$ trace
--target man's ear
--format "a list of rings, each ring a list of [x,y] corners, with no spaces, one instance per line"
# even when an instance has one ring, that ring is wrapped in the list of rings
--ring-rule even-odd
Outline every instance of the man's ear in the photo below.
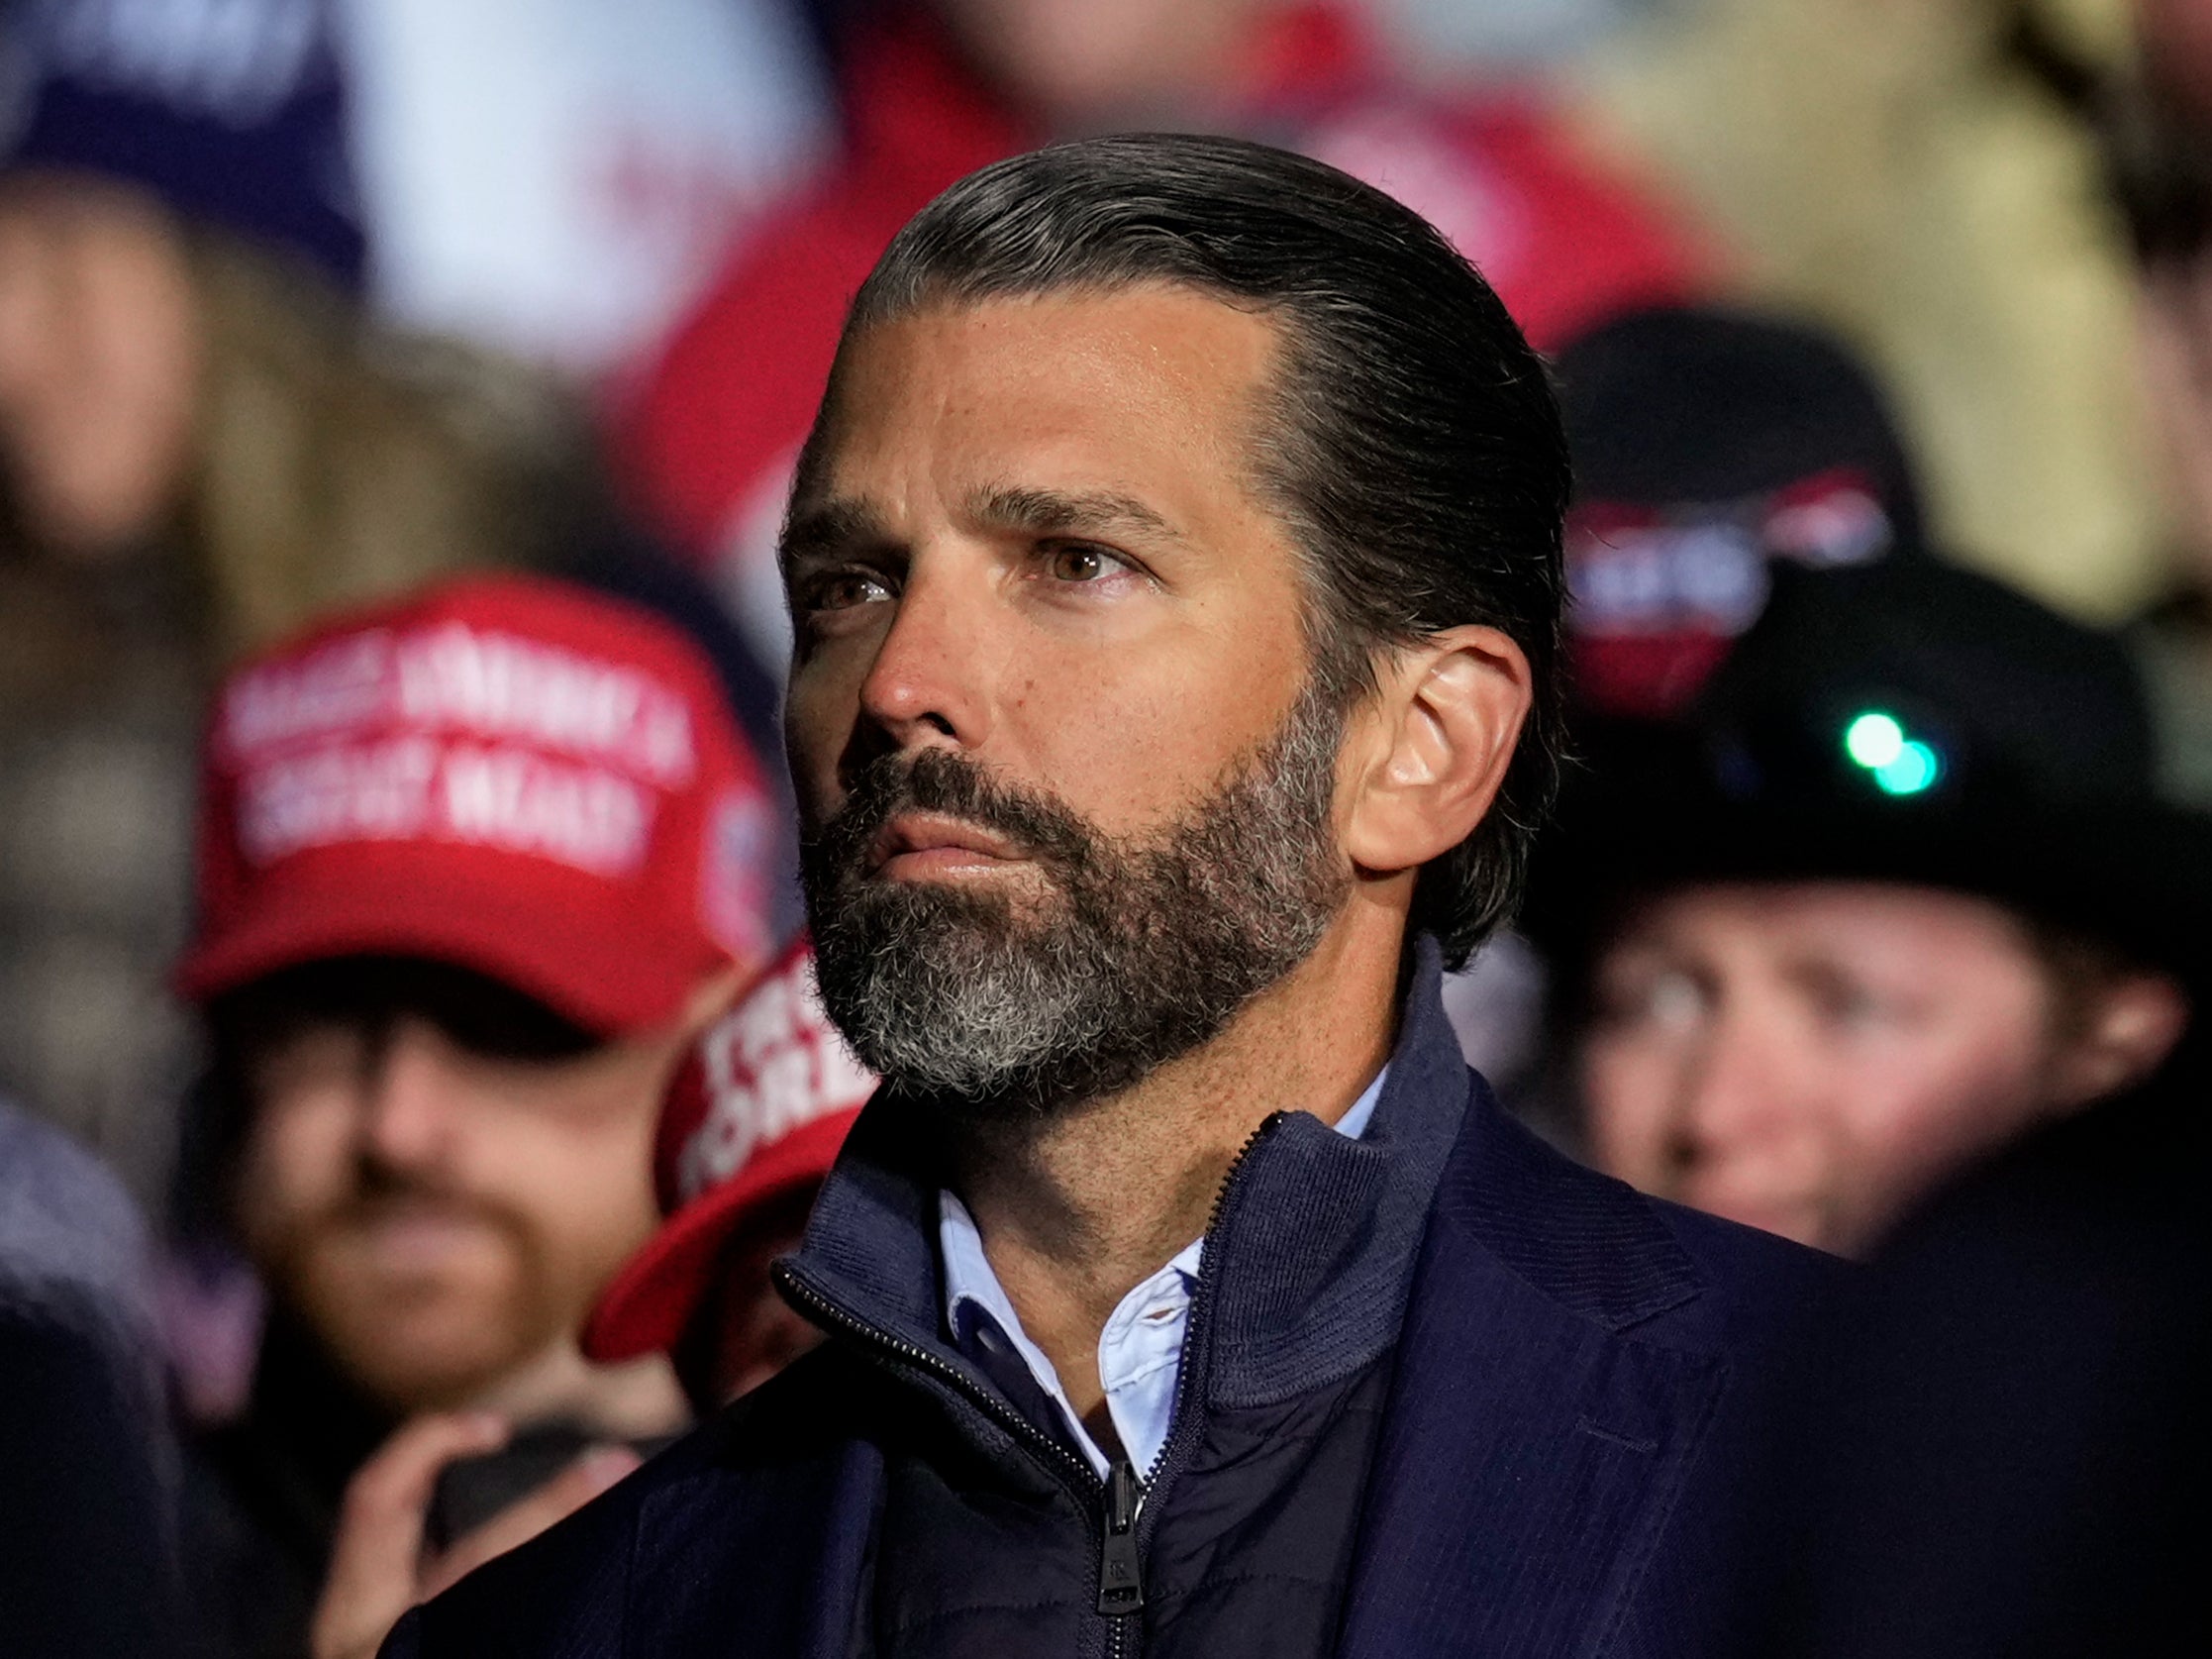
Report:
[[[2182,1035],[2191,1014],[2186,995],[2175,982],[2161,974],[2137,972],[2120,975],[2096,990],[2085,1026],[2061,1058],[2056,1079],[2058,1098],[2067,1107],[2109,1096],[2143,1080],[2162,1063]]]
[[[1357,708],[1347,747],[1356,764],[1344,849],[1357,867],[1379,874],[1414,870],[1462,842],[1478,824],[1500,788],[1533,700],[1533,675],[1526,656],[1512,639],[1496,628],[1470,625],[1448,630],[1392,654],[1379,667],[1377,691]]]

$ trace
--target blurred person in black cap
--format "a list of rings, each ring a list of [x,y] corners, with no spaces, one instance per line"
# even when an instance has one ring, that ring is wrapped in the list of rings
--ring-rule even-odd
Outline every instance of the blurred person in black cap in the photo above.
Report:
[[[1741,1600],[1774,1611],[1743,1651],[1835,1659],[2202,1652],[2207,1630],[2196,1577],[2211,1541],[2202,1501],[2212,1445],[2195,1425],[2212,1359],[2203,1334],[2212,1259],[2199,1193],[2206,1165],[2204,1038],[2188,1016],[2203,995],[2211,825],[2160,800],[2189,774],[2172,763],[2173,698],[2160,736],[2124,642],[2071,625],[1994,584],[1915,556],[1825,573],[1780,567],[1766,612],[1737,648],[1654,654],[1694,670],[1679,725],[1586,718],[1587,768],[1539,866],[1529,925],[1560,968],[1577,1131],[1595,1160],[1642,1186],[1828,1247],[1874,1255],[1850,1313],[1810,1333],[1799,1370],[1809,1386],[1769,1467],[1765,1513],[1777,1579],[1754,1569]],[[1622,678],[1581,642],[1585,701],[1614,716],[1676,713],[1673,700],[1609,697]]]
[[[2212,853],[2212,825],[2156,798],[2150,722],[2124,648],[1981,577],[1925,559],[1790,574],[1684,724],[1592,730],[1594,762],[1541,862],[1531,924],[1562,963],[1580,1125],[1595,1163],[1645,1189],[1836,1251],[1860,1253],[1934,1184],[2022,1131],[2124,1089],[2159,1068],[2184,1032],[2203,946],[2190,899]]]

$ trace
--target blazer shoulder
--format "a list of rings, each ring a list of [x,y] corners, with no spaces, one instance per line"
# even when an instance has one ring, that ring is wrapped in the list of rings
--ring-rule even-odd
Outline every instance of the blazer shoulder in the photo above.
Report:
[[[1799,1336],[1812,1320],[1857,1295],[1861,1269],[1849,1261],[1764,1231],[1642,1194],[1638,1195],[1691,1258],[1701,1277],[1717,1292],[1711,1311],[1722,1319],[1721,1338],[1730,1347],[1767,1346],[1784,1337]]]
[[[1458,1257],[1461,1271],[1474,1271],[1470,1251],[1519,1277],[1564,1309],[1613,1331],[1718,1350],[1771,1341],[1839,1282],[1846,1266],[1803,1246],[1654,1198],[1571,1159],[1506,1113],[1475,1074],[1464,1126],[1439,1186],[1431,1254],[1438,1269]]]

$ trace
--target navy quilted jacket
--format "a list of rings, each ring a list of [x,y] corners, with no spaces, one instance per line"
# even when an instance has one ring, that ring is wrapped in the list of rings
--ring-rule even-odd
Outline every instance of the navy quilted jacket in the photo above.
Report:
[[[1207,1241],[1170,1440],[1146,1489],[1109,1490],[1054,1440],[1045,1414],[1006,1395],[943,1331],[933,1238],[935,1178],[892,1114],[864,1113],[782,1284],[834,1339],[553,1531],[480,1571],[400,1624],[385,1659],[563,1659],[1075,1654],[1172,1656],[1620,1655],[1704,1659],[1725,1647],[1747,1593],[1745,1500],[1757,1471],[1770,1354],[1834,1279],[1833,1263],[1778,1240],[1657,1202],[1564,1160],[1508,1118],[1460,1058],[1439,1002],[1435,951],[1424,948],[1383,1095],[1365,1137],[1354,1143],[1300,1111],[1273,1117],[1232,1174]]]

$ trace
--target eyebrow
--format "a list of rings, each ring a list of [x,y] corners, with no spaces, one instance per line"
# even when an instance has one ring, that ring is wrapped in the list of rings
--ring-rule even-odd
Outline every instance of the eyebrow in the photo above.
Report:
[[[968,510],[975,519],[990,527],[1043,535],[1091,534],[1103,535],[1131,531],[1151,539],[1181,544],[1185,539],[1180,531],[1156,510],[1135,497],[1111,491],[1072,492],[1027,486],[1001,486],[981,490],[969,499]]]
[[[794,513],[778,544],[778,564],[787,571],[803,562],[837,557],[858,546],[889,544],[893,540],[879,515],[865,503],[850,498],[832,498],[804,506]]]
[[[1065,491],[1030,486],[997,486],[978,491],[968,499],[968,513],[985,527],[1037,535],[1107,535],[1132,532],[1155,541],[1184,544],[1184,535],[1156,510],[1137,498],[1114,491]],[[804,564],[837,559],[862,548],[888,548],[897,541],[878,513],[863,500],[833,496],[802,507],[794,513],[779,542],[778,563],[786,573]]]

